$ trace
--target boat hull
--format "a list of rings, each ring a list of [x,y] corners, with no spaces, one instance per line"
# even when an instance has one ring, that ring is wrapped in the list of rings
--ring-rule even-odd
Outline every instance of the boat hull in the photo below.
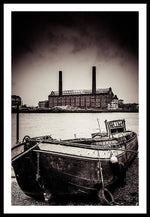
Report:
[[[28,152],[23,152],[23,154],[20,154],[18,158],[13,158],[15,159],[12,164],[15,172],[17,181],[20,187],[24,193],[30,196],[35,197],[43,197],[44,192],[49,192],[53,194],[65,194],[72,193],[70,194],[83,193],[96,193],[101,189],[102,185],[102,179],[100,171],[100,165],[103,173],[103,178],[105,187],[110,185],[115,182],[117,177],[114,175],[113,170],[110,164],[110,158],[108,157],[101,158],[95,157],[90,157],[63,153],[46,150],[42,150],[38,145]],[[132,152],[120,151],[117,156],[119,164],[120,163],[126,167],[129,165],[136,155],[136,153]],[[126,147],[128,149],[137,150],[138,147],[137,136],[135,136],[127,142]],[[22,144],[22,147],[25,147],[25,144]],[[98,152],[101,154],[101,150]]]

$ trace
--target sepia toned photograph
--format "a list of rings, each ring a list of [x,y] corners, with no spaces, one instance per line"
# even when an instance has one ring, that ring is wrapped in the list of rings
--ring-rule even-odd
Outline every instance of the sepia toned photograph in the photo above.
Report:
[[[86,212],[86,207],[96,207],[98,213],[106,206],[117,207],[139,207],[139,144],[139,118],[139,11],[97,10],[70,10],[37,11],[31,10],[27,11],[15,10],[11,12],[11,206],[16,208],[22,206],[35,207],[35,213],[37,207],[51,208],[60,206],[67,207],[85,207],[82,212]]]

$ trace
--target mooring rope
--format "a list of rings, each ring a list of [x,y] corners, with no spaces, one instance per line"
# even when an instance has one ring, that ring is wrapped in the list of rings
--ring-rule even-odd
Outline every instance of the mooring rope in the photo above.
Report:
[[[104,183],[103,176],[101,163],[100,158],[99,150],[98,149],[98,153],[99,167],[101,176],[102,184],[102,189],[104,189]]]
[[[37,144],[30,148],[26,151],[25,151],[12,159],[11,162],[12,163],[17,160],[17,159],[21,157],[29,152],[37,146],[40,144],[38,142]]]
[[[104,203],[106,206],[106,204],[111,205],[119,205],[114,199],[114,198],[111,192],[106,188],[105,189],[104,180],[102,169],[103,171],[102,167],[102,163],[101,165],[99,150],[98,151],[99,166],[101,178],[102,184],[102,189],[100,189],[99,194],[99,196],[101,204]],[[111,199],[111,202],[107,200],[106,196],[105,198],[105,193],[103,192],[107,192],[109,195]]]

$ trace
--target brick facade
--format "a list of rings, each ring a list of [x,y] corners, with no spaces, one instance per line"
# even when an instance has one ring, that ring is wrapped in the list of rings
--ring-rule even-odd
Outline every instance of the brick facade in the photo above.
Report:
[[[81,108],[107,108],[108,104],[112,101],[114,95],[111,88],[108,88],[104,89],[100,89],[96,90],[96,94],[93,95],[90,90],[86,90],[77,91],[73,90],[63,91],[62,95],[61,97],[57,91],[52,91],[50,95],[48,97],[48,107],[51,108],[55,106],[64,106],[68,105]]]

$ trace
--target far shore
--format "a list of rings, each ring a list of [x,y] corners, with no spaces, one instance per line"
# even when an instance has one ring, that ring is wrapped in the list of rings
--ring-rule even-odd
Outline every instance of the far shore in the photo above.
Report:
[[[69,110],[53,109],[21,109],[17,111],[17,109],[12,109],[12,113],[18,113],[16,112],[23,113],[112,113],[117,112],[122,113],[120,112],[127,113],[137,113],[140,111],[136,110],[132,110],[126,109],[120,110],[122,109],[114,110],[105,110],[95,109],[91,109],[87,110],[89,109],[73,110],[75,109]]]

